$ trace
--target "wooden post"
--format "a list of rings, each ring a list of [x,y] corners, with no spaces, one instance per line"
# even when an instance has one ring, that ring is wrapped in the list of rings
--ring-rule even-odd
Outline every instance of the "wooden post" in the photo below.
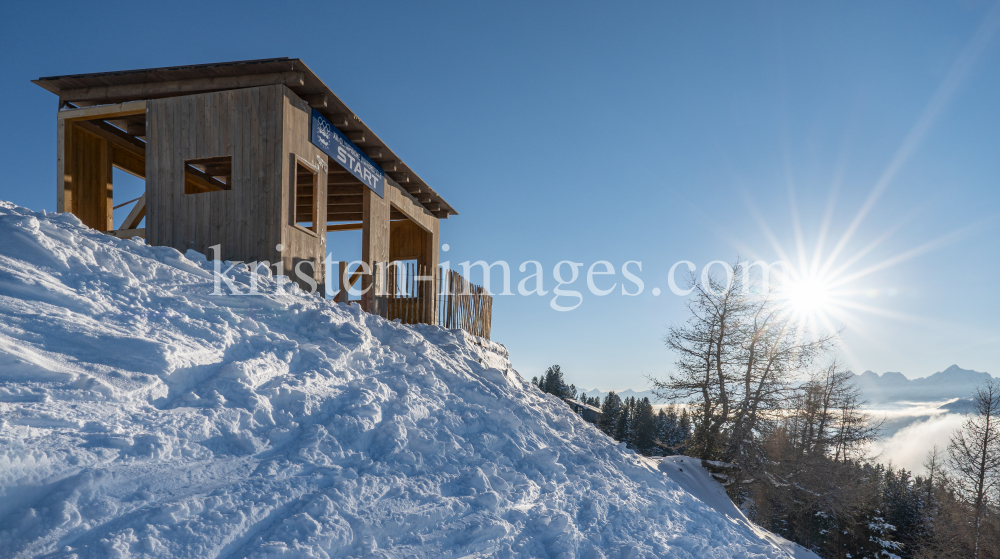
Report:
[[[107,140],[102,138],[100,142],[101,170],[101,182],[104,186],[103,191],[103,200],[100,204],[100,213],[104,217],[100,220],[106,225],[102,230],[107,231],[114,230],[113,211],[114,202],[113,199],[113,182],[112,149]]]
[[[72,183],[71,164],[72,158],[67,152],[73,144],[70,136],[72,129],[72,124],[63,119],[57,118],[57,193],[56,212],[72,212]]]
[[[362,258],[371,268],[371,275],[362,278],[362,289],[367,288],[362,298],[362,308],[367,312],[374,314],[384,315],[385,294],[380,296],[375,293],[375,287],[379,286],[377,275],[379,274],[378,263],[389,263],[389,235],[390,207],[388,200],[381,198],[367,187],[363,189]],[[381,273],[385,273],[384,264]]]
[[[337,300],[342,303],[349,304],[348,292],[349,286],[347,283],[350,280],[347,277],[347,262],[341,260],[338,264],[339,275]]]

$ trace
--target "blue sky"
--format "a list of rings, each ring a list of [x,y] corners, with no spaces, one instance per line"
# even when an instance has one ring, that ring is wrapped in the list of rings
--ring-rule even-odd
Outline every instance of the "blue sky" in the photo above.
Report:
[[[614,263],[620,288],[622,263],[641,260],[645,290],[639,296],[591,295],[573,312],[555,312],[547,297],[497,297],[492,337],[510,348],[515,366],[528,377],[557,362],[577,386],[642,389],[647,375],[666,374],[673,359],[661,344],[668,325],[684,320],[684,300],[667,290],[667,271],[679,259],[704,264],[741,255],[772,261],[786,256],[812,258],[826,219],[823,259],[843,239],[836,266],[858,257],[840,277],[862,274],[846,284],[834,322],[846,325],[842,356],[857,370],[900,371],[911,377],[925,376],[953,364],[1000,374],[1000,291],[991,282],[1000,276],[1000,101],[1000,12],[992,2],[967,1],[950,3],[592,3],[186,3],[5,3],[0,9],[4,131],[0,141],[0,197],[34,209],[55,209],[55,97],[29,82],[43,76],[282,56],[301,57],[383,140],[462,214],[443,222],[444,261],[507,260],[515,270],[526,259],[544,264],[548,290],[558,261]],[[330,249],[354,258],[356,239],[346,235]],[[574,287],[586,291],[585,276]]]

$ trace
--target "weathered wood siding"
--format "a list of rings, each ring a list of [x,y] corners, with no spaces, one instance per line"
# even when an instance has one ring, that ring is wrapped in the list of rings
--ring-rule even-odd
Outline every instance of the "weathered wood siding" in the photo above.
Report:
[[[147,243],[154,245],[170,246],[182,251],[193,249],[212,257],[211,246],[221,244],[221,259],[238,261],[279,261],[281,257],[274,246],[280,242],[283,222],[283,165],[282,128],[284,86],[274,85],[153,100],[149,101],[147,117]],[[184,194],[185,177],[184,160],[232,156],[232,175],[229,190],[191,194]]]
[[[391,225],[390,250],[390,261],[416,258],[421,269],[430,270],[435,277],[433,282],[437,282],[437,276],[439,257],[439,234],[440,220],[432,214],[398,184],[391,180],[387,180],[386,191],[390,206],[406,216],[408,220],[394,221]],[[428,322],[434,324],[438,319],[438,307],[432,304],[429,309]]]
[[[390,226],[390,261],[415,259],[421,261],[426,259],[426,245],[425,238],[428,233],[411,221],[407,220],[391,221]],[[425,266],[428,262],[419,262]]]
[[[368,188],[364,188],[363,195],[362,256],[362,260],[371,267],[371,275],[362,277],[362,288],[370,287],[362,297],[362,308],[371,313],[386,316],[386,297],[382,295],[377,295],[376,292],[385,292],[385,286],[380,284],[386,279],[379,277],[378,272],[379,266],[385,266],[389,259],[390,217],[390,205],[388,200],[380,197]]]
[[[62,185],[57,193],[57,211],[67,211],[76,215],[86,226],[102,231],[113,229],[112,212],[113,203],[112,166],[108,142],[103,138],[85,130],[78,123],[66,122],[61,125],[64,152],[62,158]],[[58,200],[58,194],[62,194],[62,199]]]
[[[327,173],[320,165],[328,165],[328,157],[310,141],[311,108],[291,90],[283,86],[283,126],[282,161],[284,165],[281,187],[281,241],[285,248],[282,254],[285,268],[289,276],[294,278],[294,267],[300,260],[313,261],[315,268],[313,277],[319,286],[325,286],[326,229],[327,217]],[[297,156],[317,173],[314,197],[316,206],[314,232],[295,225],[295,206],[294,189]],[[306,274],[310,266],[302,265],[302,269]]]

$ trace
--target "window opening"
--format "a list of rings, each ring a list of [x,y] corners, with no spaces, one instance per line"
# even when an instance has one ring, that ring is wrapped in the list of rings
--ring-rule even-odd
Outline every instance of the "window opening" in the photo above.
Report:
[[[231,190],[232,166],[232,156],[221,156],[208,158],[185,160],[184,164],[185,176],[185,194],[195,194],[225,190]]]
[[[317,215],[316,195],[318,180],[316,171],[297,160],[295,174],[295,182],[293,191],[295,203],[295,223],[300,226],[317,234]]]

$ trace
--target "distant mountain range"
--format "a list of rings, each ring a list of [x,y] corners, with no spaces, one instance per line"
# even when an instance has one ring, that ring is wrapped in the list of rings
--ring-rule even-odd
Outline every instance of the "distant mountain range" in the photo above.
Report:
[[[967,407],[969,400],[976,387],[992,377],[989,373],[963,369],[956,365],[952,365],[945,370],[923,378],[910,379],[898,372],[887,372],[880,375],[870,370],[854,377],[854,382],[860,387],[869,406],[876,407],[880,405],[905,402],[937,402],[959,398],[963,399],[944,407],[950,411],[962,414]],[[651,390],[639,391],[629,389],[615,392],[622,398],[635,397],[639,400],[647,396],[654,404],[659,403]],[[608,392],[595,389],[583,389],[588,396],[604,399]]]
[[[989,373],[967,370],[953,365],[944,370],[923,378],[910,379],[898,372],[887,372],[880,375],[871,371],[866,371],[859,375],[854,375],[853,380],[860,388],[867,403],[866,407],[880,414],[886,413],[881,431],[883,437],[891,437],[900,430],[917,422],[926,420],[936,413],[969,413],[973,411],[971,397],[977,386],[992,377]],[[647,396],[654,404],[661,404],[649,390],[641,391],[628,389],[615,392],[624,399],[633,396],[639,399]],[[603,400],[608,392],[594,389],[583,391],[589,396]],[[934,407],[941,411],[932,411]]]
[[[881,375],[868,370],[854,377],[854,382],[860,387],[870,406],[886,403],[905,402],[932,402],[958,398],[969,399],[976,387],[992,377],[989,373],[962,369],[955,364],[945,370],[923,378],[909,379],[899,372],[887,372]]]

